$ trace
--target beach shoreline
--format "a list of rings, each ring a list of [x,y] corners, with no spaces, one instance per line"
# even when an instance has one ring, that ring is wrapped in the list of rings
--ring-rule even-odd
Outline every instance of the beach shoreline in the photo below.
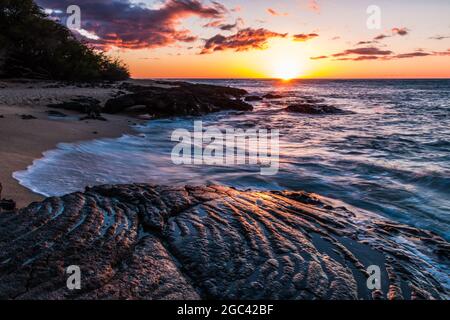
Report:
[[[34,82],[28,83],[2,82],[0,92],[0,181],[3,187],[2,197],[6,199],[13,199],[19,207],[24,207],[32,202],[44,200],[44,196],[37,194],[22,186],[13,177],[13,172],[25,170],[37,159],[41,158],[44,152],[55,149],[59,143],[72,143],[94,139],[119,137],[124,134],[129,134],[133,132],[131,126],[140,120],[126,115],[102,115],[108,121],[88,120],[78,120],[83,116],[76,112],[68,110],[60,110],[66,117],[51,116],[47,113],[50,109],[46,104],[63,102],[75,97],[94,97],[103,102],[111,97],[117,89],[111,88],[82,88],[74,86],[53,87],[47,82]]]
[[[53,81],[44,81],[25,79],[0,80],[0,161],[2,165],[0,173],[0,182],[3,186],[2,198],[15,200],[18,207],[24,207],[35,201],[42,201],[44,196],[34,193],[21,185],[13,177],[14,172],[26,170],[34,161],[43,157],[43,153],[55,149],[59,143],[71,143],[106,138],[117,138],[125,134],[134,133],[132,126],[160,117],[199,115],[231,109],[249,111],[253,107],[240,99],[247,91],[223,86],[198,85],[184,82],[172,82],[148,80],[144,81],[130,79],[123,82],[105,82],[77,83]]]

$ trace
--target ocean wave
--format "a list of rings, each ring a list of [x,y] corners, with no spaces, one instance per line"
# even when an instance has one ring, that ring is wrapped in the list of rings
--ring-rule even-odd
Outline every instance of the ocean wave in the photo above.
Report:
[[[223,112],[202,117],[161,119],[150,121],[145,125],[135,126],[136,135],[126,135],[116,139],[104,139],[72,144],[59,144],[56,150],[47,152],[24,171],[15,173],[14,177],[24,186],[38,193],[48,196],[83,190],[85,186],[109,183],[126,183],[139,182],[174,185],[216,183],[242,188],[271,189],[302,189],[321,194],[402,222],[432,230],[449,239],[450,183],[450,118],[437,119],[430,115],[437,111],[442,113],[448,103],[449,87],[436,82],[386,81],[313,81],[282,85],[273,81],[227,80],[214,83],[246,88],[253,94],[279,93],[284,97],[277,102],[254,102],[255,111],[251,113]],[[226,167],[216,166],[178,166],[171,164],[170,155],[174,143],[170,141],[171,131],[180,128],[192,129],[194,120],[202,120],[205,128],[212,126],[220,127],[280,129],[280,173],[272,177],[260,176],[258,168],[245,166]],[[311,117],[288,114],[279,110],[291,102],[307,96],[355,113],[350,115],[327,117]]]

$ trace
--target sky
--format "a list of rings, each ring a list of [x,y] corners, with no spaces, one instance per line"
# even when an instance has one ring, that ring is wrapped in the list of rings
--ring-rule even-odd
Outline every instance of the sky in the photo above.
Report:
[[[51,17],[63,23],[67,21],[67,8],[71,5],[79,5],[81,27],[75,34],[97,48],[107,51],[108,55],[119,58],[127,64],[133,78],[385,78],[450,78],[450,1],[446,0],[369,0],[215,0],[37,0],[38,4],[49,13]]]

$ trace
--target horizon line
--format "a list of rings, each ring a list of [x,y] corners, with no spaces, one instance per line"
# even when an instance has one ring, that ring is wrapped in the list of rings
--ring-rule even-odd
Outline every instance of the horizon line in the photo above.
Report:
[[[359,78],[344,78],[346,77],[338,78],[331,78],[322,77],[318,78],[314,77],[307,77],[287,79],[276,78],[272,78],[254,77],[255,78],[247,77],[130,77],[130,79],[135,80],[276,80],[284,82],[296,81],[301,80],[450,80],[450,76],[448,77],[409,77],[405,78],[399,77],[391,78],[387,77]]]

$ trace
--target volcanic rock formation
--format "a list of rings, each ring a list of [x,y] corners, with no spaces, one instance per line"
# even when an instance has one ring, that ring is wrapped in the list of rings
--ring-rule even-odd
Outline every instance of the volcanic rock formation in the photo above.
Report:
[[[119,113],[129,111],[132,107],[141,106],[144,108],[136,109],[139,114],[148,114],[158,117],[172,116],[199,115],[226,110],[252,111],[253,107],[240,99],[247,93],[245,90],[227,87],[199,84],[194,84],[183,82],[159,82],[154,85],[143,86],[126,83],[122,85],[121,89],[132,93],[125,94],[107,101],[102,112],[109,113]]]
[[[3,187],[1,183],[0,184],[0,212],[3,210],[13,211],[16,207],[16,203],[12,200],[8,199],[2,199],[2,195]]]
[[[17,211],[0,213],[0,298],[5,299],[300,299],[370,299],[374,298],[405,299],[448,299],[448,294],[438,275],[448,276],[449,244],[435,234],[360,213],[315,195],[302,192],[270,192],[242,191],[218,186],[177,188],[145,185],[97,186],[61,197],[54,197]],[[379,265],[382,272],[381,290],[371,292],[366,285],[367,274],[366,268],[370,265]],[[81,289],[72,291],[66,288],[66,267],[78,265],[81,271]]]
[[[314,115],[337,114],[345,114],[346,112],[336,107],[322,104],[316,104],[300,102],[301,103],[292,104],[285,108],[285,111],[297,113],[300,113]]]

